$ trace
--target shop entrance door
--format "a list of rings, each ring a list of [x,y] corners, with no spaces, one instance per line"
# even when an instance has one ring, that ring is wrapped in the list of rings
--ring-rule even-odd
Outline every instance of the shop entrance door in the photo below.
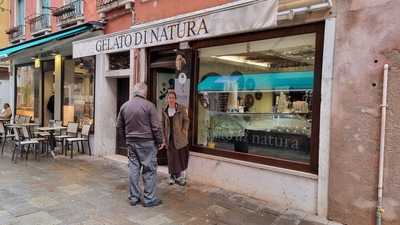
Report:
[[[117,115],[115,116],[118,116],[120,109],[123,104],[129,100],[129,78],[119,78],[121,79],[117,79]],[[127,156],[127,146],[125,142],[125,138],[120,136],[118,130],[117,131],[117,136],[116,153],[122,155]]]

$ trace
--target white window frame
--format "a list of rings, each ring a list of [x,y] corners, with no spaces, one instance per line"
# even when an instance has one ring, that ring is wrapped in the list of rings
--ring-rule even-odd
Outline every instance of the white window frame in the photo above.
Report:
[[[105,76],[108,77],[130,77],[133,72],[133,55],[132,50],[123,51],[113,52],[110,54],[125,52],[129,51],[130,58],[129,62],[130,64],[128,69],[112,70],[110,70],[110,64],[109,57],[109,53],[106,53],[105,56]]]

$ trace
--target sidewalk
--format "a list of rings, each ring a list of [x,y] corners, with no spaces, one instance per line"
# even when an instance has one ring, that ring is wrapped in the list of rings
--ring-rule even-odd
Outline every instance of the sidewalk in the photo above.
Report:
[[[127,169],[125,164],[106,159],[83,156],[72,159],[61,157],[54,161],[49,159],[23,161],[16,164],[12,164],[8,154],[0,158],[0,225],[55,225],[59,224],[74,225],[209,225],[332,225],[337,223],[320,220],[316,217],[306,215],[297,211],[271,208],[267,203],[216,188],[191,183],[187,187],[169,186],[164,175],[159,175],[158,194],[165,204],[154,208],[145,208],[141,206],[131,207],[127,201]]]

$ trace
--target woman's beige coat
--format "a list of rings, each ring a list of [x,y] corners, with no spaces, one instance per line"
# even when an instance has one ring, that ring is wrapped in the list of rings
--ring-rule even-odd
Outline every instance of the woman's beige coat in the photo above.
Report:
[[[189,123],[190,123],[187,110],[187,108],[177,103],[175,116],[173,118],[173,136],[174,144],[176,149],[181,149],[187,146],[188,144],[188,135]],[[162,122],[164,138],[164,142],[167,146],[168,145],[170,136],[170,120],[167,111],[167,107],[169,106],[167,106],[163,109],[162,114]]]

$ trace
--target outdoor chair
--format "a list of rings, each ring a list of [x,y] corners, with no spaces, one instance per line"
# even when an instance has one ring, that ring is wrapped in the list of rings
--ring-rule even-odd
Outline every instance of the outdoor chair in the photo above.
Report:
[[[24,151],[26,154],[26,161],[28,158],[28,154],[30,150],[30,149],[32,146],[34,150],[36,149],[36,145],[39,144],[39,141],[35,140],[28,139],[24,139],[24,138],[20,136],[19,131],[20,128],[19,128],[15,127],[13,128],[15,137],[14,140],[15,146],[14,144],[14,149],[12,155],[12,162],[13,160],[16,164],[17,162],[18,155],[20,155],[22,159]],[[29,135],[25,127],[26,132],[24,130],[24,136],[27,135]],[[35,151],[35,156],[37,159],[37,151]],[[27,148],[25,151],[25,146],[27,146]],[[21,128],[22,130],[24,127]],[[18,149],[18,153],[17,151]]]
[[[31,117],[29,116],[25,116],[24,119],[23,123],[30,123],[31,121]]]
[[[73,157],[73,143],[76,143],[79,152],[79,144],[82,148],[82,152],[85,153],[83,142],[86,142],[88,146],[89,151],[89,155],[91,155],[91,149],[89,139],[90,132],[91,126],[90,124],[88,125],[83,125],[80,137],[71,138],[67,138],[65,139],[66,145],[66,150],[65,155],[67,155],[67,151],[70,150],[71,152],[71,160]],[[70,148],[71,145],[71,150]]]
[[[26,116],[20,115],[19,119],[17,123],[20,124],[25,123],[25,120]]]
[[[65,140],[67,138],[73,138],[78,136],[78,135],[79,123],[69,122],[67,126],[67,129],[65,134],[63,134],[56,136],[55,137],[56,142],[58,142],[62,143],[62,154],[64,154]]]
[[[43,153],[45,148],[47,153],[48,151],[48,146],[49,142],[47,138],[32,138],[29,133],[27,127],[23,126],[25,127],[19,128],[22,129],[22,130],[24,141],[28,140],[32,141],[36,141],[41,145],[41,149]],[[36,147],[35,150],[35,159],[38,159],[37,154]],[[27,154],[26,159],[28,159],[28,154],[29,152],[25,153]]]
[[[13,140],[15,136],[15,135],[10,133],[7,128],[6,128],[2,122],[0,122],[0,133],[2,142],[1,146],[2,144],[1,150],[1,154],[2,156],[4,152],[4,148],[7,141],[7,139],[9,139]]]
[[[18,123],[20,116],[21,115],[15,115],[14,119],[14,123]]]
[[[19,124],[23,123],[25,119],[24,120],[24,116],[20,115],[16,115],[15,120],[15,122],[14,120],[15,124]]]

